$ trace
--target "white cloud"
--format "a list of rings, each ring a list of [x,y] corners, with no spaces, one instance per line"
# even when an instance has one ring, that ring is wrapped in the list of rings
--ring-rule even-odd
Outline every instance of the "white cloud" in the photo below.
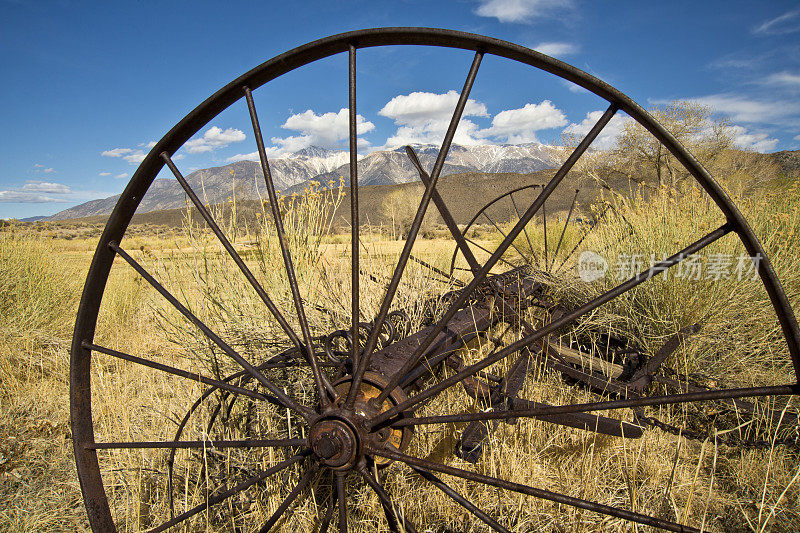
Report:
[[[143,151],[137,150],[130,154],[123,156],[124,160],[130,163],[135,164],[141,163],[144,159],[146,155]]]
[[[764,152],[772,150],[778,145],[779,140],[775,138],[769,138],[768,134],[764,132],[758,132],[754,133],[748,132],[744,127],[738,126],[732,126],[733,141],[735,145],[741,148],[754,150],[758,152]]]
[[[309,109],[301,113],[291,115],[281,127],[285,129],[299,132],[301,134],[285,137],[272,137],[271,141],[275,146],[267,148],[267,155],[271,157],[292,153],[311,146],[315,146],[331,149],[342,149],[343,142],[349,138],[349,109],[343,108],[336,112],[329,112],[318,115],[313,110]],[[357,135],[362,135],[375,129],[375,125],[360,115],[356,115],[356,122]],[[258,160],[258,153],[251,154],[239,154],[228,160]],[[358,147],[364,147],[369,146],[369,142],[364,139],[358,139]]]
[[[99,176],[109,176],[112,174],[109,172],[101,172],[100,171]]]
[[[794,140],[796,140],[800,141],[800,135],[798,135],[794,137]]]
[[[40,164],[36,163],[35,162],[33,166],[36,168],[44,168],[45,165]]]
[[[243,131],[234,128],[230,128],[223,130],[217,126],[213,126],[204,133],[202,137],[187,141],[184,146],[189,153],[202,153],[209,152],[215,149],[225,147],[232,143],[244,141],[246,137]]]
[[[772,74],[765,79],[765,84],[787,86],[795,88],[800,88],[800,74],[791,73],[786,71]]]
[[[529,22],[536,18],[551,16],[557,12],[566,9],[571,9],[574,5],[573,0],[479,0],[480,4],[475,12],[478,16],[492,17],[496,18],[501,22]]]
[[[521,108],[501,111],[493,117],[491,127],[476,132],[477,137],[493,137],[510,144],[517,144],[531,142],[538,142],[535,132],[539,130],[557,128],[567,124],[566,116],[547,99],[539,104],[528,103]]]
[[[613,147],[617,138],[624,128],[625,124],[630,119],[625,116],[616,114],[602,130],[590,147],[597,149],[608,149]],[[563,130],[565,134],[572,134],[582,138],[588,133],[591,129],[600,119],[605,112],[598,110],[587,113],[586,118],[579,123],[572,123]]]
[[[103,151],[100,156],[115,158],[119,158],[127,154],[134,152],[134,150],[130,148],[114,148],[114,149]]]
[[[130,163],[137,164],[144,160],[146,154],[141,150],[136,150],[129,148],[114,148],[114,149],[103,151],[100,156],[115,158],[121,158]]]
[[[72,192],[69,186],[63,184],[48,182],[31,181],[25,184],[21,189],[21,191],[30,192],[36,192],[56,194],[68,194]]]
[[[126,173],[121,173],[114,176],[114,179],[123,179],[128,177],[129,175]]]
[[[69,186],[57,183],[37,181],[30,181],[18,189],[0,190],[0,202],[7,203],[46,203],[65,202],[69,200],[59,197],[63,195],[69,195],[73,192]]]
[[[156,142],[154,141],[150,141],[146,143],[142,143],[138,146],[140,146],[144,147],[148,149],[152,149],[156,144]]]
[[[562,42],[542,42],[535,46],[534,50],[553,57],[561,57],[578,53],[579,49],[578,45],[572,43]]]
[[[754,29],[752,33],[761,34],[782,34],[791,33],[800,30],[800,9],[795,9],[772,19],[765,21]]]
[[[259,161],[259,156],[258,151],[246,154],[237,154],[233,156],[226,158],[226,162],[235,162],[247,160],[248,161]]]
[[[55,173],[54,168],[50,167],[52,168],[45,168],[42,172],[47,174],[51,173]]]
[[[708,65],[713,68],[728,69],[728,68],[739,69],[748,69],[753,68],[759,65],[763,58],[761,57],[742,57],[738,55],[736,56],[725,56],[719,59],[713,61]]]
[[[13,190],[2,190],[0,193],[0,202],[5,203],[56,203],[67,202],[67,200],[38,193]]]
[[[800,103],[792,101],[770,100],[755,100],[731,94],[716,94],[691,99],[699,103],[712,107],[715,111],[728,115],[735,122],[755,123],[796,124],[800,121],[796,115],[800,112]]]
[[[448,127],[459,97],[457,91],[451,90],[443,94],[438,94],[427,92],[414,92],[407,95],[398,95],[391,99],[377,114],[393,119],[398,128],[395,134],[386,141],[386,147],[399,146],[418,143],[427,144],[432,143],[436,144],[440,143]],[[462,118],[454,137],[454,143],[467,145],[476,143],[474,135],[478,128],[472,121]],[[487,117],[488,113],[484,104],[472,99],[468,99],[463,113],[464,117],[470,116]]]

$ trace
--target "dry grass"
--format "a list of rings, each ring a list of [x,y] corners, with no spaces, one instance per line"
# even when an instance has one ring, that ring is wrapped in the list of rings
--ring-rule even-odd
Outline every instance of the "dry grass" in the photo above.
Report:
[[[416,433],[408,454],[672,520],[685,520],[713,531],[790,531],[800,529],[800,464],[796,453],[777,447],[761,451],[730,449],[713,441],[694,442],[651,429],[641,439],[620,439],[529,420],[497,425],[482,461],[474,467],[452,456],[452,447],[464,426],[421,426]],[[1,305],[0,406],[5,416],[0,424],[0,529],[11,531],[74,531],[88,528],[74,470],[68,424],[68,340],[81,281],[93,249],[92,238],[78,236],[68,241],[16,230],[0,232]],[[658,279],[590,317],[579,327],[606,328],[633,338],[650,353],[680,327],[700,320],[703,333],[680,349],[669,364],[686,372],[701,369],[736,385],[792,381],[783,344],[760,285],[731,280],[690,282]],[[183,234],[135,236],[123,242],[183,302],[254,364],[290,347],[257,296],[211,236],[189,224]],[[96,342],[115,349],[219,377],[238,370],[125,265],[114,267],[100,316]],[[204,389],[199,385],[97,354],[92,373],[97,440],[166,440],[174,438],[177,423]],[[289,243],[312,330],[317,336],[348,325],[349,317],[349,237],[328,234],[329,215],[341,198],[330,192],[307,196],[286,213]],[[670,253],[720,224],[699,190],[656,192],[645,205],[615,198],[616,208],[638,231],[617,245],[625,224],[611,216],[584,246],[607,253]],[[108,496],[120,530],[135,531],[157,524],[169,516],[167,453],[163,451],[118,451],[100,453]],[[642,529],[621,521],[441,475],[452,486],[513,531],[626,531]],[[282,454],[267,449],[179,451],[175,456],[172,492],[176,514],[203,501],[206,488],[245,479],[257,467],[265,468],[281,460]],[[796,184],[769,193],[736,198],[768,250],[795,306],[800,289],[796,204],[800,197]],[[239,438],[245,435],[304,436],[304,427],[276,408],[212,394],[188,419],[182,439]],[[386,489],[397,497],[403,513],[424,531],[485,531],[485,526],[426,482],[396,463],[386,470]],[[299,478],[301,469],[292,467],[187,523],[186,531],[234,531],[264,522]],[[224,228],[264,287],[298,330],[268,211],[252,227]],[[377,233],[362,238],[362,289],[363,320],[374,316],[402,244]],[[410,310],[417,329],[423,317],[420,302],[450,289],[447,284],[430,280],[426,268],[410,262],[394,306]],[[322,475],[303,496],[280,530],[311,532],[330,495],[330,479]],[[556,403],[584,401],[597,396],[563,384],[560,376],[539,367],[521,396]],[[351,476],[350,522],[356,531],[388,530],[380,505],[373,493]],[[455,386],[424,407],[422,415],[475,410],[479,405]],[[454,248],[448,238],[417,242],[414,254],[445,269]],[[267,375],[299,397],[314,398],[305,371],[271,370]],[[613,280],[583,285],[568,280],[553,289],[566,301],[576,303],[605,289]],[[476,361],[489,347],[475,342],[461,353],[466,361]],[[689,414],[679,409],[652,413],[680,425]],[[708,252],[739,252],[731,236]],[[569,227],[564,247],[578,241],[581,228]],[[532,225],[530,234],[535,247],[542,237],[542,228]],[[487,230],[481,241],[489,247],[498,237]],[[211,427],[208,423],[218,405],[224,406]],[[500,374],[509,363],[504,360],[491,369]],[[548,240],[557,239],[561,227],[548,231]],[[758,435],[774,435],[770,428],[760,428]],[[605,414],[630,419],[630,412]]]

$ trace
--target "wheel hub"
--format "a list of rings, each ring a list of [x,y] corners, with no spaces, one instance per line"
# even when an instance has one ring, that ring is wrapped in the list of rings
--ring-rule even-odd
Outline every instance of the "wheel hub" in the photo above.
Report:
[[[386,380],[379,374],[372,372],[366,372],[351,411],[344,408],[345,400],[350,390],[352,377],[348,376],[337,381],[334,386],[340,396],[335,405],[322,413],[322,417],[313,424],[309,436],[309,446],[320,463],[333,469],[342,470],[351,468],[357,464],[362,455],[365,443],[372,443],[380,446],[387,445],[401,451],[407,447],[413,432],[411,428],[383,428],[370,432],[368,420],[408,398],[400,388],[395,389],[384,402],[382,406],[377,406],[375,401],[386,385]],[[388,465],[391,460],[375,456],[374,460],[378,466]]]
[[[338,418],[325,418],[312,425],[309,440],[311,449],[318,459],[327,466],[337,469],[349,468],[356,463],[360,448],[358,433],[353,429],[350,423]]]

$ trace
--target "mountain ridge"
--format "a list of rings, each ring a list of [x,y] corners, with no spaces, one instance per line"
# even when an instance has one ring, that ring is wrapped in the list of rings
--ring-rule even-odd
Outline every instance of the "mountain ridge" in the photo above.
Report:
[[[560,152],[558,148],[537,143],[515,145],[476,145],[472,146],[452,145],[442,170],[442,176],[474,172],[496,173],[501,172],[529,173],[558,166]],[[314,181],[325,187],[332,183],[349,185],[350,168],[349,153],[312,146],[294,153],[273,158],[269,160],[270,171],[276,188],[284,194],[300,193]],[[244,200],[266,198],[267,194],[260,163],[245,158],[226,165],[197,170],[186,176],[186,180],[204,202],[210,204],[222,203],[232,197]],[[389,185],[419,181],[418,173],[409,160],[403,147],[376,151],[359,158],[357,166],[360,185]],[[156,178],[137,209],[137,213],[185,207],[188,201],[178,182],[170,178]],[[120,195],[114,195],[107,198],[94,200],[72,207],[50,216],[49,220],[61,220],[110,214]],[[414,145],[423,166],[431,170],[440,149],[436,145]]]

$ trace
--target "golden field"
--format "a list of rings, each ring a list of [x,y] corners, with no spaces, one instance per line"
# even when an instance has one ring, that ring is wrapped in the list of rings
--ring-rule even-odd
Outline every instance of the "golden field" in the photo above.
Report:
[[[407,453],[502,478],[717,531],[800,531],[800,449],[776,445],[757,450],[724,446],[712,435],[699,442],[650,428],[640,439],[621,439],[521,418],[516,424],[498,424],[479,463],[473,466],[451,455],[462,425],[420,426]],[[80,290],[100,232],[97,226],[43,223],[34,225],[8,225],[0,230],[0,449],[0,529],[7,531],[83,531],[88,529],[73,460],[69,420],[69,346]],[[728,385],[750,386],[796,382],[783,338],[762,286],[749,280],[728,279],[688,281],[662,275],[588,316],[577,327],[611,332],[631,338],[650,355],[677,329],[698,322],[702,333],[682,345],[668,363],[682,373],[702,372]],[[180,227],[133,225],[122,244],[185,305],[256,365],[289,346],[273,319],[211,234],[189,222]],[[167,450],[100,451],[107,493],[120,531],[143,531],[169,518],[170,491],[176,514],[203,501],[206,489],[238,481],[283,459],[277,452],[238,450],[179,451],[175,456],[172,484],[167,483]],[[225,376],[238,369],[123,262],[116,260],[104,298],[95,343],[206,375]],[[205,388],[196,383],[96,353],[92,368],[94,420],[98,441],[174,439],[177,424]],[[648,257],[672,253],[724,222],[702,191],[688,185],[656,188],[645,197],[607,197],[614,209],[580,246],[612,258],[624,253]],[[314,335],[323,335],[349,323],[349,236],[329,224],[342,195],[334,191],[313,191],[284,213],[299,284]],[[795,308],[800,304],[799,187],[796,182],[776,181],[753,190],[730,186],[732,195],[760,237]],[[447,482],[512,531],[636,531],[648,528],[443,475]],[[212,395],[189,417],[183,439],[235,438],[250,435],[304,436],[305,427],[276,408]],[[488,527],[409,470],[395,463],[385,471],[385,485],[404,515],[422,531],[486,531]],[[297,326],[276,237],[266,209],[242,226],[235,217],[220,216],[227,235],[292,325]],[[256,527],[270,516],[303,472],[293,467],[208,512],[195,515],[180,531],[238,531]],[[392,229],[373,228],[362,237],[362,313],[367,321],[377,313],[386,283],[403,243]],[[415,330],[422,325],[420,302],[453,289],[447,282],[431,280],[427,269],[412,261],[407,267],[393,308],[409,310]],[[521,397],[558,404],[591,401],[598,396],[564,383],[560,375],[539,365],[527,381]],[[278,523],[280,531],[313,531],[329,501],[331,478],[321,474],[300,497],[288,519]],[[354,476],[349,479],[351,531],[384,531],[389,529],[377,496]],[[611,277],[593,284],[580,282],[570,261],[552,287],[553,294],[569,304],[584,301],[616,283]],[[414,255],[447,271],[454,244],[442,227],[433,227],[415,244]],[[479,407],[464,391],[455,386],[425,405],[420,415],[473,411]],[[278,370],[268,375],[298,398],[313,398],[307,370]],[[720,424],[719,431],[742,431],[767,440],[785,435],[771,426],[748,422],[739,428]],[[545,230],[536,222],[514,243],[524,253],[541,245]],[[678,427],[689,423],[698,413],[679,407],[651,412]],[[744,248],[730,234],[705,252],[741,256]],[[483,225],[470,236],[484,247],[494,247],[503,236]],[[465,361],[477,361],[490,348],[478,341],[461,350]],[[563,249],[571,249],[580,239],[583,227],[569,222]],[[564,221],[547,228],[549,242],[558,241]],[[490,369],[501,376],[510,361],[501,361]],[[630,411],[604,414],[630,420]],[[792,398],[786,412],[800,408]]]

